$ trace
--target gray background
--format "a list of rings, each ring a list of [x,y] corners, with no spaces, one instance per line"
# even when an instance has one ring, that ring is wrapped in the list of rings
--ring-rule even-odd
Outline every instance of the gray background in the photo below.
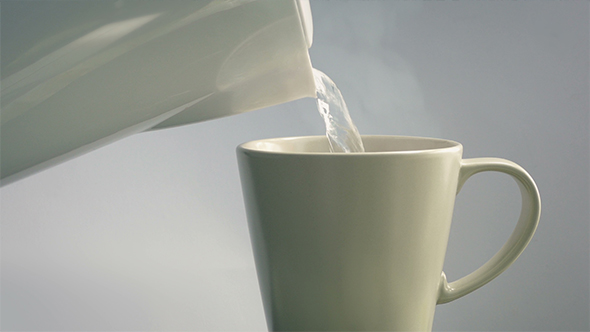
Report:
[[[434,330],[509,331],[589,331],[589,289],[589,5],[587,1],[312,1],[315,33],[310,55],[314,66],[328,74],[338,84],[361,133],[433,136],[457,140],[464,144],[465,157],[497,156],[513,160],[529,171],[539,186],[543,203],[541,223],[529,247],[510,269],[480,290],[454,302],[437,307]],[[121,330],[262,331],[265,325],[244,212],[234,149],[240,143],[253,139],[295,135],[322,134],[323,128],[313,100],[307,99],[231,117],[172,129],[135,135],[10,185],[1,188],[1,330]],[[458,197],[444,271],[452,281],[474,270],[497,251],[510,234],[519,214],[520,197],[515,183],[506,176],[489,172],[470,178]]]

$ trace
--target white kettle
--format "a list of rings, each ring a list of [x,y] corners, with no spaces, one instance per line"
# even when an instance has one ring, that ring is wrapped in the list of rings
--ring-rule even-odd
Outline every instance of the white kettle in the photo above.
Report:
[[[215,0],[209,1],[165,0],[148,0],[82,1],[19,1],[2,3],[2,31],[0,156],[1,184],[6,184],[129,135],[146,130],[164,128],[216,118],[261,108],[305,97],[315,97],[315,89],[308,49],[311,45],[313,32],[309,0]]]

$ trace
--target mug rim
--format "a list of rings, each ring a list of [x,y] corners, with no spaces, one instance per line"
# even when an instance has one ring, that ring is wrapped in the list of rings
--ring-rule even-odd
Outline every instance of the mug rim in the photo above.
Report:
[[[279,144],[283,145],[296,141],[319,142],[321,141],[328,142],[328,138],[324,135],[313,135],[309,136],[297,136],[260,139],[247,142],[240,144],[237,148],[238,151],[271,155],[290,155],[313,156],[358,156],[381,155],[396,155],[425,154],[457,152],[462,152],[463,147],[461,143],[447,139],[429,137],[394,135],[360,135],[365,146],[372,141],[381,141],[385,140],[390,141],[394,140],[398,141],[430,143],[432,147],[420,148],[415,148],[396,150],[383,150],[360,152],[341,152],[319,151],[273,150],[268,147]]]

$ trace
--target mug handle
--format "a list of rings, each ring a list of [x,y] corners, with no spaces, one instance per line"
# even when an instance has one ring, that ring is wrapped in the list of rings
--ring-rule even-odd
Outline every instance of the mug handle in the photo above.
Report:
[[[519,186],[522,197],[522,204],[521,213],[517,224],[512,234],[500,250],[486,263],[470,274],[453,282],[447,283],[446,273],[442,272],[439,287],[439,296],[437,304],[447,303],[470,293],[488,283],[508,268],[518,257],[529,243],[535,231],[539,221],[541,208],[540,195],[533,179],[524,169],[515,163],[508,160],[497,158],[475,158],[462,160],[458,183],[457,194],[469,177],[477,173],[485,171],[498,171],[512,176]]]

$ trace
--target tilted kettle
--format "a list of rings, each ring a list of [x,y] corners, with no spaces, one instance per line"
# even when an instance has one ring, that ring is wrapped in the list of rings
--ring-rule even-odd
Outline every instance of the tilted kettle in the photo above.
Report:
[[[28,1],[2,2],[2,30],[0,158],[1,184],[6,184],[134,133],[192,123],[244,112],[315,95],[315,89],[308,49],[311,45],[313,32],[309,0],[215,0],[209,1],[165,0],[120,0],[116,1]]]

